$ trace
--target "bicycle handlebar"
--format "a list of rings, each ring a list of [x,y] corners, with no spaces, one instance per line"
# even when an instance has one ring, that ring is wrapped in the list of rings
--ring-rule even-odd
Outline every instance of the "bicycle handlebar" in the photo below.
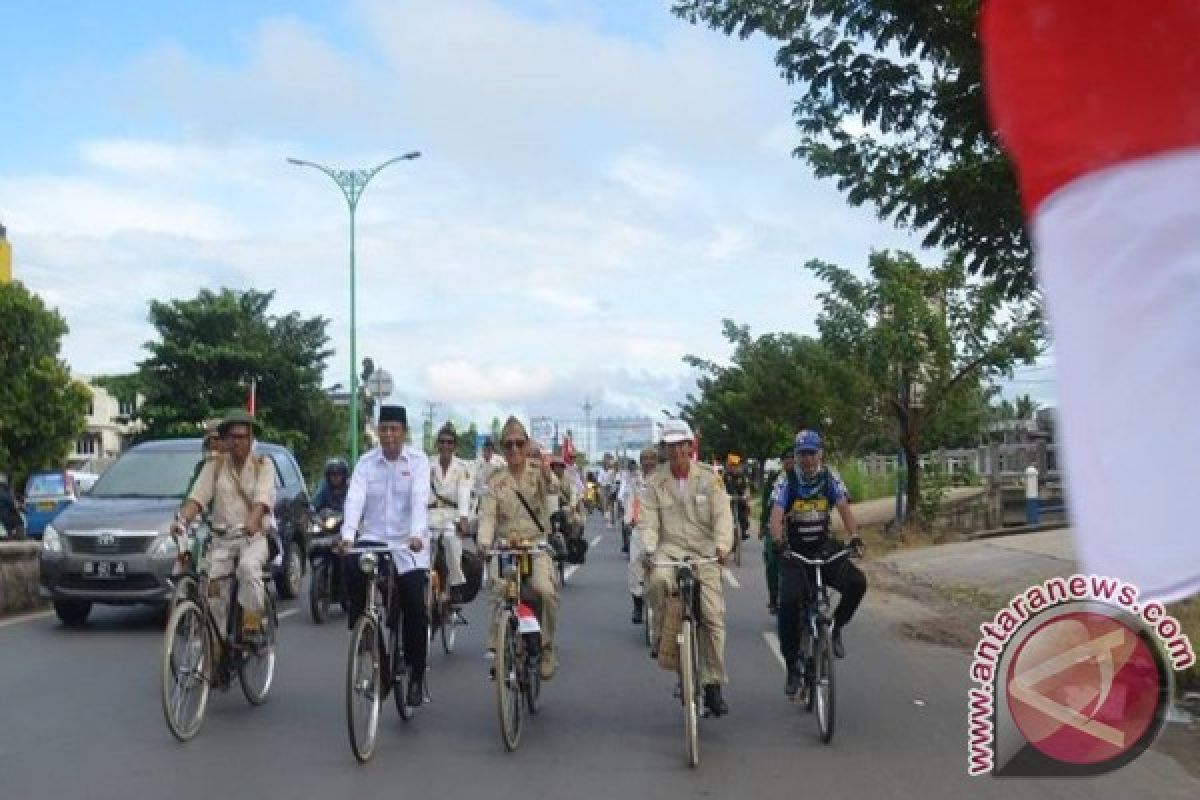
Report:
[[[519,546],[515,547],[504,545],[499,546],[493,545],[488,551],[489,557],[503,555],[518,555],[527,553],[532,555],[543,554],[551,554],[554,550],[548,543],[542,542],[534,542],[527,546]]]
[[[791,560],[798,561],[809,566],[826,566],[854,552],[854,548],[850,547],[846,547],[823,559],[813,559],[809,558],[789,549],[781,550],[780,555],[786,560]]]
[[[655,567],[673,567],[699,565],[713,563],[718,563],[718,559],[714,557],[693,558],[689,557],[681,560],[666,560],[664,561],[656,560],[652,562]]]

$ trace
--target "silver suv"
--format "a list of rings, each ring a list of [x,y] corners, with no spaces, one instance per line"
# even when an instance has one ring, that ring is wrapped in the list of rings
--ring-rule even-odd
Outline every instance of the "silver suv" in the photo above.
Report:
[[[89,492],[56,517],[43,534],[40,558],[41,595],[52,600],[58,617],[69,626],[83,625],[94,603],[120,605],[168,603],[172,590],[171,578],[178,551],[169,530],[173,517],[194,477],[202,455],[199,438],[145,442],[128,450],[104,473]],[[282,555],[275,568],[275,583],[281,595],[292,598],[299,590],[305,565],[310,500],[299,469],[290,452],[282,446],[258,442],[254,451],[274,460],[277,478],[275,515],[279,523]]]

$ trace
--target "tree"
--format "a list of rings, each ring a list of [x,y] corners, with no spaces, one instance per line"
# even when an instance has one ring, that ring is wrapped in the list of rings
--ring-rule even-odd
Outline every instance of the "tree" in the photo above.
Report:
[[[307,475],[319,475],[326,456],[345,452],[346,409],[336,409],[320,387],[328,356],[328,320],[322,317],[304,318],[295,312],[280,317],[267,312],[275,293],[224,289],[219,292],[204,290],[191,300],[152,301],[149,316],[160,338],[144,345],[151,355],[139,364],[138,383],[145,400],[137,415],[146,423],[143,438],[196,436],[202,422],[246,403],[252,380],[256,387],[256,415],[263,427],[263,438],[285,444],[294,450]]]
[[[1038,354],[1043,335],[1040,318],[1027,303],[1009,303],[998,285],[968,283],[962,260],[952,254],[939,268],[925,268],[908,253],[874,252],[869,259],[870,281],[862,281],[845,269],[815,260],[805,265],[830,287],[820,294],[822,309],[817,321],[822,343],[839,363],[859,371],[861,381],[870,388],[869,413],[890,416],[895,422],[896,440],[910,466],[917,464],[927,432],[949,413],[961,412],[963,402],[970,406],[987,396],[981,382],[1008,373],[1018,363],[1031,363]],[[916,509],[920,496],[920,469],[907,470],[908,509]]]
[[[0,470],[8,474],[15,490],[19,491],[30,473],[42,468],[61,467],[74,441],[85,429],[91,394],[84,385],[72,380],[67,365],[59,356],[62,337],[69,331],[66,322],[57,311],[47,309],[40,297],[27,290],[21,282],[0,283],[0,401]]]
[[[719,458],[733,452],[761,459],[773,457],[802,427],[824,427],[824,420],[831,416],[833,397],[826,387],[827,361],[820,343],[808,337],[784,333],[752,337],[749,328],[727,319],[723,322],[725,337],[736,347],[728,367],[693,355],[684,356],[684,361],[700,372],[697,382],[700,396],[689,394],[680,407],[680,416],[701,433],[700,447],[702,458]]]
[[[1029,395],[1025,394],[1017,397],[1015,409],[1016,419],[1027,420],[1033,420],[1040,405]]]
[[[464,433],[459,434],[456,450],[456,455],[460,458],[467,460],[473,460],[476,456],[476,442],[478,435],[478,430],[476,424],[472,421],[469,425]]]
[[[819,178],[833,178],[852,205],[872,204],[880,217],[924,234],[924,245],[963,252],[969,271],[988,277],[1012,300],[1032,292],[1035,282],[1014,172],[989,125],[982,83],[981,54],[976,32],[979,0],[677,0],[672,10],[683,19],[746,38],[758,32],[780,43],[775,60],[784,78],[801,89],[793,113],[802,136],[794,154],[810,163]]]

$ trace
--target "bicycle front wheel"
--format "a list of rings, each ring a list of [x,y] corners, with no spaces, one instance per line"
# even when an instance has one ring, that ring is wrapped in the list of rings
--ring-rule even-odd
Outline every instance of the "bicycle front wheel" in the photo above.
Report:
[[[817,640],[814,661],[813,690],[818,728],[822,742],[828,744],[831,740],[834,732],[835,714],[835,687],[833,659],[828,625],[822,625]]]
[[[202,610],[194,601],[182,599],[174,607],[165,630],[162,660],[162,705],[166,722],[171,733],[180,741],[190,740],[198,733],[203,723],[209,692],[209,675],[212,670],[212,644]]]
[[[680,668],[680,688],[684,709],[686,753],[689,766],[696,767],[700,761],[698,731],[697,676],[696,672],[697,658],[694,621],[685,618],[680,633],[681,638],[679,658]]]
[[[653,644],[652,636],[653,636],[654,615],[653,608],[648,599],[643,598],[643,621],[644,639],[647,646],[652,648]]]
[[[356,623],[351,636],[347,670],[346,701],[348,731],[351,747],[356,759],[364,764],[372,755],[376,740],[383,689],[383,680],[380,649],[380,635],[377,621],[368,614],[363,614]]]
[[[247,701],[256,706],[264,703],[272,686],[276,663],[276,640],[278,621],[274,602],[269,592],[264,591],[264,605],[261,637],[258,641],[250,642],[243,640],[242,644],[244,648],[239,666],[239,681]]]
[[[444,653],[448,655],[454,652],[456,642],[458,622],[457,614],[447,601],[442,606],[439,612],[440,620],[440,635]]]
[[[327,561],[321,561],[313,569],[310,576],[309,599],[310,614],[313,622],[317,624],[324,623],[328,619],[333,596],[332,573],[332,568]]]
[[[497,691],[497,706],[501,735],[506,749],[511,752],[516,750],[520,740],[522,721],[521,702],[521,688],[518,673],[518,656],[515,630],[506,616],[501,626],[501,641],[496,653],[495,670],[495,680]]]

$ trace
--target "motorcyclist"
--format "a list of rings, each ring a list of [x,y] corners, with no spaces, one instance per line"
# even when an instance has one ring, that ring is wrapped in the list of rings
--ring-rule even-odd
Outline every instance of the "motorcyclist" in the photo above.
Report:
[[[350,469],[345,459],[338,457],[334,457],[327,460],[324,469],[324,478],[313,499],[313,505],[317,513],[328,508],[340,513],[344,511],[344,506],[349,487]]]

